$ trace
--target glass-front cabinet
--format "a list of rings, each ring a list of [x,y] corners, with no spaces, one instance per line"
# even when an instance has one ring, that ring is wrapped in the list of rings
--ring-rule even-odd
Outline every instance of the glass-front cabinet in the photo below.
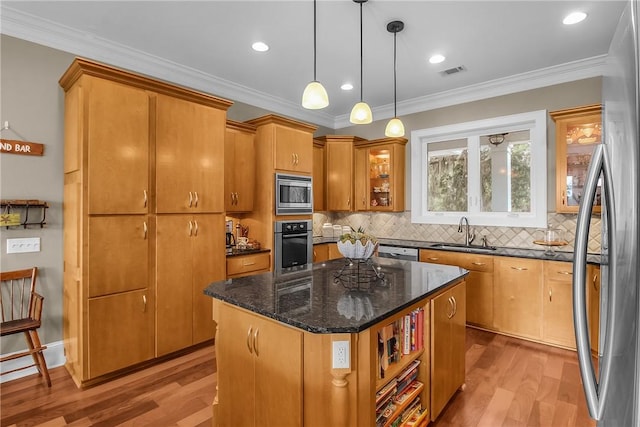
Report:
[[[404,211],[405,205],[404,189],[405,185],[405,146],[408,140],[404,138],[385,138],[376,140],[356,143],[355,166],[355,210],[362,211],[390,211],[395,212]]]
[[[557,111],[549,113],[556,125],[556,212],[569,213],[578,212],[579,204],[582,197],[586,180],[588,168],[595,145],[602,143],[602,131],[601,108],[599,104],[585,106]],[[594,212],[600,212],[601,198],[601,182],[599,181],[593,209]]]

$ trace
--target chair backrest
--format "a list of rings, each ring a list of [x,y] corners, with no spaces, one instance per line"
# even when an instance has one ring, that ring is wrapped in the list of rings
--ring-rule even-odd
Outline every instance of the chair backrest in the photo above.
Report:
[[[41,298],[35,291],[37,272],[37,267],[32,268],[12,271],[0,272],[0,292],[1,296],[0,305],[0,309],[3,323],[6,322],[19,319],[31,318],[39,320],[42,307],[41,302]]]

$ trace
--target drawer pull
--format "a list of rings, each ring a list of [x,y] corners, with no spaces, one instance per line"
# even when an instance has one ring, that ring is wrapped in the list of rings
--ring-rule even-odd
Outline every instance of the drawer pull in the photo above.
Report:
[[[481,266],[486,265],[486,263],[480,262],[473,262],[471,263],[472,265]]]
[[[245,262],[247,261],[243,262],[243,266],[248,266],[255,265],[255,262]]]
[[[436,261],[440,259],[437,257],[428,257],[427,259],[432,261]]]
[[[519,267],[511,266],[511,270],[512,269],[520,271],[525,271],[529,269],[525,267]]]
[[[570,271],[557,271],[558,274],[569,275],[571,275],[574,274]]]

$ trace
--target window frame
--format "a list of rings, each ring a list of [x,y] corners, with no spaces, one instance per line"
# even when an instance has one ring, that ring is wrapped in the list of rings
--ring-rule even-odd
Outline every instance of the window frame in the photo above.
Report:
[[[547,226],[547,110],[529,112],[436,127],[411,131],[411,222],[425,224],[458,224],[462,215],[466,216],[473,225],[490,226],[506,226],[544,228]],[[481,193],[476,194],[478,185],[473,184],[473,175],[479,183],[480,176],[479,153],[480,146],[479,141],[481,135],[512,132],[518,130],[529,130],[531,145],[531,212],[483,212],[479,210]],[[454,139],[466,139],[468,152],[468,203],[466,212],[433,212],[427,210],[428,167],[427,166],[428,144],[445,141]],[[477,148],[478,153],[470,153],[473,148]]]

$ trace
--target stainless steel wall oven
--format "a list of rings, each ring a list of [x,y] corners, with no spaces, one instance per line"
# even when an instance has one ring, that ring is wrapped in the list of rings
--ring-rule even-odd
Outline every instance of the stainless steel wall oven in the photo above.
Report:
[[[292,221],[276,221],[274,225],[274,269],[277,270],[304,265],[313,262],[313,229],[312,220],[294,220]]]

